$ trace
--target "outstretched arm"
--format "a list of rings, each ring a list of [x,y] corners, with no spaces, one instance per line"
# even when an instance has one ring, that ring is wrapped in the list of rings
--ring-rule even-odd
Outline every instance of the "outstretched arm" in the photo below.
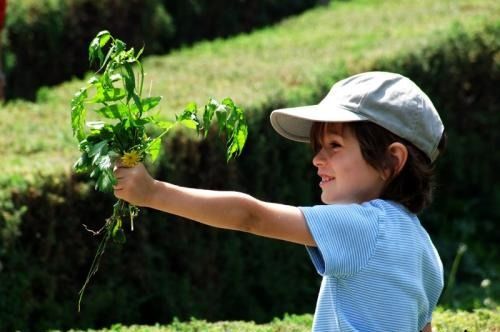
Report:
[[[115,196],[138,206],[148,207],[187,218],[210,226],[247,232],[257,235],[312,246],[316,245],[308,229],[303,215],[297,207],[265,202],[239,192],[204,190],[183,187],[155,180],[150,176],[143,165],[139,164],[138,166],[131,168],[118,167],[114,172],[118,182],[115,188]]]

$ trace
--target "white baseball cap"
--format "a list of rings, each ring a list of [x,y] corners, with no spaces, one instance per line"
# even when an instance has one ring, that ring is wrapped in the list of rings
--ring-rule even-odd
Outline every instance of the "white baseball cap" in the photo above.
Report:
[[[433,104],[427,95],[411,80],[401,75],[387,72],[366,72],[346,78],[334,84],[330,91],[319,104],[314,105],[281,109],[274,110],[270,116],[271,125],[281,135],[292,140],[302,142],[310,142],[310,129],[313,122],[343,122],[370,121],[409,141],[426,154],[433,163],[439,154],[438,148],[444,129],[443,124]]]

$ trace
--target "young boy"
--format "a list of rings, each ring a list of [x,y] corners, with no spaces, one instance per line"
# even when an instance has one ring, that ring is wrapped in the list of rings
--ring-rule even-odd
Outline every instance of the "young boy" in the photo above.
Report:
[[[136,205],[148,207],[174,214],[216,227],[237,230],[305,245],[319,274],[323,277],[314,318],[313,331],[430,331],[431,317],[443,287],[443,271],[440,259],[427,233],[420,224],[416,214],[430,203],[432,166],[444,144],[444,127],[431,101],[412,81],[400,75],[383,72],[367,72],[337,82],[318,105],[276,110],[271,113],[271,124],[278,133],[289,139],[312,143],[315,155],[312,162],[318,171],[324,206],[297,207],[264,202],[242,193],[192,189],[154,180],[141,164],[133,168],[116,167],[115,172],[117,180],[115,196]]]

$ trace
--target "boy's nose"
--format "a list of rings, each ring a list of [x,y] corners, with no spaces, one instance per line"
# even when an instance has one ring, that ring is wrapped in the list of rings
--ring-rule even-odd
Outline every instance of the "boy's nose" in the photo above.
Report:
[[[317,167],[324,165],[325,160],[323,152],[323,149],[320,149],[315,155],[312,160],[313,165]]]

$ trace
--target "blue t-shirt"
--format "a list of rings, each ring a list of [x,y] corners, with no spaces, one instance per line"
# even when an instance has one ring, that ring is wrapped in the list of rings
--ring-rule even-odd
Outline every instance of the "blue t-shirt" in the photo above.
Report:
[[[317,302],[312,331],[349,331],[390,332],[419,331],[430,321],[443,287],[443,267],[438,254],[427,232],[423,229],[417,216],[411,213],[401,205],[393,202],[378,199],[361,204],[336,204],[300,208],[317,246],[307,248],[316,269],[323,278]]]

